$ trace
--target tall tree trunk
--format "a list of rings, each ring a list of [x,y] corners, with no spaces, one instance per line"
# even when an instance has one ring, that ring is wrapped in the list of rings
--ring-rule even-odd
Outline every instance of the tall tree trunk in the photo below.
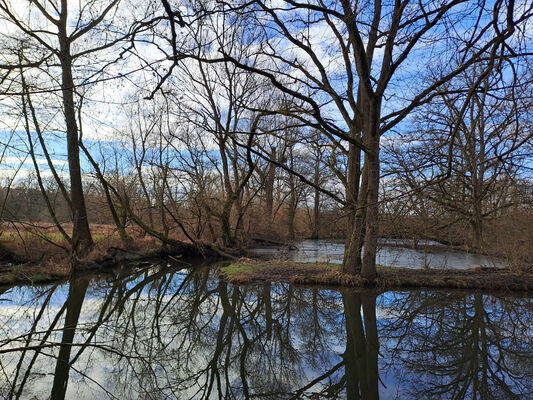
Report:
[[[376,99],[369,99],[368,104],[364,136],[366,145],[368,150],[365,154],[365,168],[367,169],[368,181],[365,228],[364,249],[361,271],[361,276],[366,279],[373,280],[377,277],[376,263],[379,222],[379,198],[380,164],[380,135],[379,131],[380,117],[380,101]]]
[[[73,220],[72,249],[74,257],[81,256],[85,254],[92,248],[93,242],[90,230],[83,191],[80,162],[78,136],[79,134],[76,119],[76,114],[74,102],[74,83],[72,73],[72,59],[70,51],[70,43],[67,31],[67,0],[62,0],[58,28],[58,33],[60,48],[60,53],[59,55],[61,67],[62,80],[61,84],[64,114],[65,118],[67,135],[67,146],[71,193],[72,215]]]
[[[359,274],[361,267],[361,260],[359,246],[362,230],[356,227],[362,223],[362,218],[364,215],[365,204],[361,202],[360,188],[361,170],[361,150],[351,143],[349,145],[347,182],[346,193],[346,200],[348,204],[348,216],[346,224],[346,232],[345,249],[342,267],[343,273],[352,274]],[[359,131],[352,128],[352,136],[360,136]]]
[[[474,215],[471,220],[472,234],[473,240],[473,244],[475,248],[480,249],[483,245],[483,230],[482,221],[481,217],[479,213],[474,213]]]
[[[343,261],[343,272],[350,274],[358,274],[361,272],[362,260],[362,256],[361,256],[365,234],[366,212],[368,185],[368,168],[363,167],[361,184],[357,201],[354,213],[355,215],[352,220],[352,224],[348,232],[349,238],[349,246],[345,251],[345,255]]]
[[[231,213],[234,203],[233,194],[225,200],[222,211],[220,215],[220,219],[222,235],[222,239],[224,247],[231,248],[235,246],[235,238],[233,237],[231,223]]]
[[[288,214],[288,220],[289,240],[294,242],[295,236],[295,221],[297,205],[296,186],[294,181],[295,179],[291,173],[289,176],[289,184],[290,196]]]
[[[274,185],[275,181],[276,167],[273,163],[269,163],[268,168],[265,185],[265,213],[267,228],[268,233],[271,233],[272,227],[273,211],[273,207]],[[277,155],[277,151],[275,147],[272,147],[270,157],[272,160],[276,160]]]
[[[320,201],[320,191],[316,187],[318,187],[320,182],[320,153],[317,153],[317,157],[315,161],[314,180],[315,187],[314,191],[313,217],[313,225],[311,239],[319,239],[319,223]]]

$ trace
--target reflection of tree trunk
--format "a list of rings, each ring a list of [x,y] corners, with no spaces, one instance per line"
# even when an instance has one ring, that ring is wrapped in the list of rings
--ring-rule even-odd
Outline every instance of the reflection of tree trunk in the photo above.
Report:
[[[347,388],[347,399],[378,399],[378,358],[379,344],[377,334],[377,330],[375,309],[376,295],[374,294],[363,295],[354,292],[346,291],[343,295],[343,299],[346,322],[346,332],[347,336],[346,349],[344,354],[345,364],[345,372]],[[361,314],[361,306],[363,306],[364,318],[364,326]]]
[[[472,338],[472,346],[473,354],[471,355],[473,384],[475,393],[479,393],[481,398],[490,398],[489,393],[488,372],[490,367],[488,357],[488,351],[486,329],[484,321],[485,311],[483,304],[483,295],[475,292],[474,297],[474,314]]]
[[[376,313],[376,294],[374,293],[362,294],[362,301],[366,341],[366,348],[367,354],[366,358],[367,374],[368,390],[366,399],[379,399],[378,386],[378,378],[379,380],[378,365],[379,343],[378,337]]]
[[[215,381],[217,382],[218,386],[217,390],[220,392],[222,389],[220,382],[221,367],[219,363],[220,358],[229,342],[230,343],[233,332],[234,323],[230,324],[228,328],[226,329],[230,315],[227,307],[223,307],[222,314],[220,318],[219,326],[216,338],[216,346],[212,358],[209,363],[209,366],[211,374],[210,378],[208,382],[208,387],[205,393],[205,398],[209,398],[211,394]],[[228,292],[227,283],[220,281],[218,290],[220,295],[223,299],[222,304],[225,305],[229,304],[228,297]],[[198,295],[204,292],[198,291]]]
[[[272,336],[273,318],[272,313],[271,290],[271,283],[264,283],[262,290],[262,296],[265,308],[265,326],[266,324],[265,330],[267,337],[270,340]]]
[[[227,285],[221,285],[219,293],[221,302],[224,312],[230,316],[231,320],[230,326],[228,328],[228,337],[232,336],[234,327],[239,332],[242,342],[240,349],[239,362],[239,371],[242,387],[243,397],[247,399],[250,398],[250,390],[248,380],[248,375],[246,367],[246,361],[251,347],[251,343],[246,331],[240,320],[240,306],[242,306],[242,299],[240,299],[241,294],[237,287],[234,288],[231,298],[231,303],[227,291]],[[232,341],[228,341],[229,344]]]
[[[360,295],[348,292],[343,294],[344,311],[346,320],[346,333],[347,335],[346,350],[344,354],[345,362],[345,372],[347,388],[347,399],[359,399],[360,397],[359,383],[360,379],[356,361],[357,354],[355,342],[358,333],[362,332],[362,323],[360,313],[361,304]]]
[[[57,359],[51,396],[52,399],[64,399],[68,382],[70,365],[70,356],[76,329],[85,295],[89,282],[88,278],[72,279],[70,283],[68,297],[66,301],[67,305],[67,309],[59,354]]]

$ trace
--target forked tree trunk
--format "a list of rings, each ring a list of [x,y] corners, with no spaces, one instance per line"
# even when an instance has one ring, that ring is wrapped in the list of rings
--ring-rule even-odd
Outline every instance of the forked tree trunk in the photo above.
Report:
[[[378,205],[380,166],[379,152],[380,148],[379,138],[380,101],[373,99],[366,99],[360,103],[363,104],[362,125],[363,141],[366,147],[363,172],[360,168],[360,150],[350,145],[347,200],[351,206],[348,224],[346,245],[342,269],[345,274],[360,274],[363,278],[373,281],[377,277],[376,266],[376,261],[379,221],[379,209]]]
[[[356,293],[347,291],[342,295],[344,307],[346,330],[346,350],[343,356],[345,364],[346,393],[348,399],[379,399],[378,384],[379,379],[378,372],[378,362],[379,346],[375,308],[376,304],[376,295],[372,293]],[[363,308],[363,316],[360,315]]]

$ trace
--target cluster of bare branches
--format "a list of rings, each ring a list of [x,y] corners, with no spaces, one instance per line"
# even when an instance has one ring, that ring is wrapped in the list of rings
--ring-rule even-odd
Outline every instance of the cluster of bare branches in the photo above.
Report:
[[[292,241],[302,233],[316,239],[322,232],[347,238],[343,272],[375,279],[377,242],[384,231],[381,221],[393,214],[424,219],[426,212],[466,219],[471,226],[471,246],[483,248],[485,222],[527,202],[514,194],[529,167],[531,130],[531,59],[529,30],[532,2],[416,2],[303,1],[181,2],[89,1],[76,6],[67,1],[30,1],[28,14],[8,0],[0,2],[2,21],[9,28],[3,36],[0,89],[4,109],[10,110],[10,133],[21,137],[47,214],[61,236],[64,248],[76,259],[94,248],[90,222],[99,206],[102,220],[113,225],[123,243],[131,240],[134,228],[170,246],[184,239],[200,247],[214,244],[223,254],[254,236],[280,236]],[[109,92],[102,101],[115,116],[106,136],[94,128],[95,94],[99,89]],[[58,172],[53,137],[64,142],[66,169]],[[14,194],[5,190],[2,217],[8,216],[7,199]],[[68,211],[66,218],[58,207],[57,197]],[[11,154],[8,136],[2,154]]]

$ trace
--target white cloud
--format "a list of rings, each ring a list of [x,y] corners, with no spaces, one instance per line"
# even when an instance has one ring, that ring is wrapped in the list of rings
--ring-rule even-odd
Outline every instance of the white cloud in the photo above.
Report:
[[[4,166],[9,165],[15,167],[22,165],[29,165],[33,166],[33,160],[29,157],[23,157],[25,158],[17,157],[4,157],[0,159],[0,165]],[[52,159],[53,166],[64,166],[68,164],[68,162],[64,160]],[[36,160],[38,165],[43,165],[47,166],[49,164],[45,158],[37,158]]]

